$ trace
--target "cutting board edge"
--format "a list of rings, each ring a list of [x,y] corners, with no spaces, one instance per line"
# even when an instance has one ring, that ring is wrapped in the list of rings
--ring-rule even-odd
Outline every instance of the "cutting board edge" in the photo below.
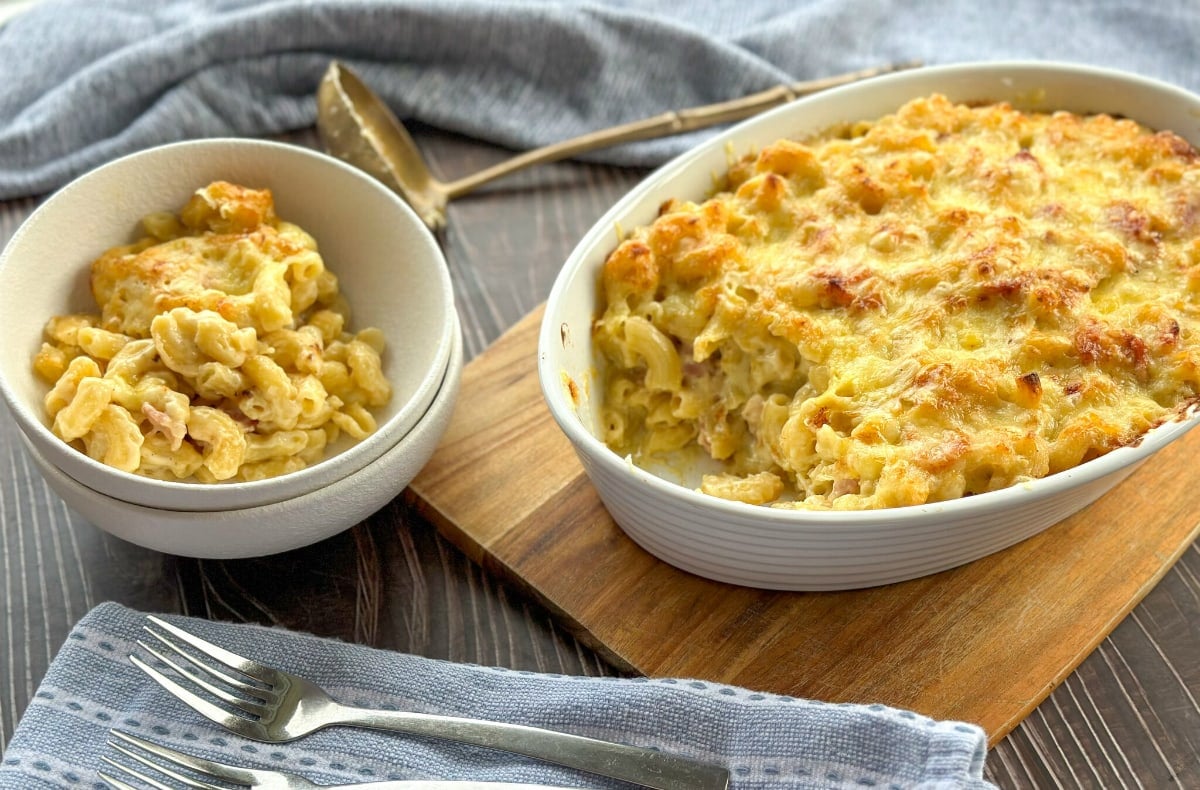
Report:
[[[1093,639],[1081,644],[1079,649],[1052,679],[1045,684],[1043,691],[1031,696],[1027,703],[994,730],[987,733],[989,748],[993,748],[1006,737],[1062,684],[1100,645],[1166,575],[1200,536],[1200,518],[1194,524],[1187,538],[1179,544],[1154,573],[1143,582],[1128,599],[1095,634]]]
[[[593,651],[623,674],[646,674],[626,657],[603,642],[565,608],[556,602],[534,583],[522,577],[518,571],[495,555],[488,552],[488,548],[477,541],[417,490],[410,488],[405,491],[405,501],[422,516],[430,521],[440,534],[484,570],[495,573],[543,607],[572,637]]]

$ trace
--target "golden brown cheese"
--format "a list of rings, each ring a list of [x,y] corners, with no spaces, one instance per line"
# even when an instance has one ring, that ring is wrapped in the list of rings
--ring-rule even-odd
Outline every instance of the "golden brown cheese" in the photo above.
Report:
[[[314,281],[325,272],[314,240],[297,226],[277,220],[270,192],[219,182],[197,191],[175,219],[170,215],[153,215],[146,226],[151,235],[132,245],[114,248],[105,252],[92,266],[91,284],[106,329],[144,337],[154,316],[176,307],[213,311],[241,326],[251,326],[260,334],[293,325],[294,319],[317,299],[316,287],[304,289],[301,302],[294,304],[289,286],[292,281]]]
[[[703,202],[669,201],[653,224],[634,230],[607,259],[602,274],[603,307],[593,330],[603,373],[603,437],[612,448],[643,465],[701,448],[722,470],[704,477],[701,489],[718,497],[785,507],[859,509],[915,505],[995,490],[1072,467],[1131,442],[1195,402],[1200,389],[1200,156],[1183,138],[1110,116],[1020,112],[1006,104],[966,107],[938,95],[909,102],[892,115],[803,142],[781,140],[732,165],[723,189]]]

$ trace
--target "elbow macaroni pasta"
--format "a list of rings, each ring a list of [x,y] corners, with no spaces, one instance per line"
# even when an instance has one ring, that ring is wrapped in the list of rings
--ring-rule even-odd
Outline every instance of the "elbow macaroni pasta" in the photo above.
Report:
[[[722,187],[704,202],[667,201],[654,223],[631,232],[607,258],[601,276],[602,307],[593,329],[602,384],[601,427],[607,445],[645,467],[685,468],[699,455],[719,469],[702,477],[701,490],[724,499],[789,508],[860,509],[915,505],[991,491],[1067,469],[1139,439],[1147,430],[1192,408],[1200,398],[1200,154],[1180,137],[1107,116],[1021,112],[1006,104],[970,107],[936,96],[914,100],[882,120],[851,125],[802,143],[783,139],[733,164]]]
[[[343,434],[360,441],[378,427],[370,410],[386,405],[392,390],[382,370],[383,336],[377,329],[346,332],[348,308],[309,234],[276,217],[271,193],[216,181],[196,192],[177,216],[163,212],[142,218],[147,236],[134,244],[107,250],[92,264],[91,283],[100,313],[56,316],[46,324],[43,345],[32,360],[35,372],[51,386],[43,402],[55,434],[105,464],[154,478],[206,482],[261,479],[301,469],[320,460],[326,448]]]

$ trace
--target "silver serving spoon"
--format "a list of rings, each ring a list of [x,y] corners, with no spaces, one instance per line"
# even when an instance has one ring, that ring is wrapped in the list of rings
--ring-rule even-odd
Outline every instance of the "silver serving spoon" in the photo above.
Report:
[[[837,76],[782,85],[741,98],[693,108],[673,111],[585,135],[526,152],[470,175],[449,182],[440,181],[432,175],[414,141],[388,107],[346,65],[332,61],[317,91],[318,129],[327,152],[370,173],[407,200],[429,228],[436,230],[446,226],[445,210],[448,202],[500,177],[529,166],[561,160],[580,153],[622,143],[672,135],[739,120],[807,94],[886,73],[920,66],[916,61],[861,70]]]

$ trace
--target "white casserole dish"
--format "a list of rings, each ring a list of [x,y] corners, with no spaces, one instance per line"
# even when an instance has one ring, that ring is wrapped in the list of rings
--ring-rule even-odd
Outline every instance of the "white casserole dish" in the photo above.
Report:
[[[1122,114],[1155,129],[1168,129],[1200,146],[1200,97],[1164,83],[1104,69],[1056,63],[1018,62],[956,65],[902,72],[807,97],[746,121],[714,137],[656,171],[609,210],[584,237],[565,264],[550,294],[539,338],[539,376],[548,408],[574,447],[599,494],[618,525],[649,552],[685,570],[717,580],[755,587],[790,590],[833,590],[886,584],[937,572],[990,554],[1035,534],[1090,504],[1158,450],[1196,425],[1197,416],[1155,428],[1136,446],[1122,448],[1076,468],[1008,489],[938,504],[873,511],[833,512],[782,510],[721,500],[695,492],[680,476],[650,474],[609,450],[593,433],[598,421],[591,327],[598,305],[597,287],[600,267],[619,241],[618,230],[651,223],[667,198],[703,199],[731,159],[784,137],[804,137],[843,123],[880,118],[914,98],[940,92],[955,101],[985,102],[1008,101],[1023,109]]]

